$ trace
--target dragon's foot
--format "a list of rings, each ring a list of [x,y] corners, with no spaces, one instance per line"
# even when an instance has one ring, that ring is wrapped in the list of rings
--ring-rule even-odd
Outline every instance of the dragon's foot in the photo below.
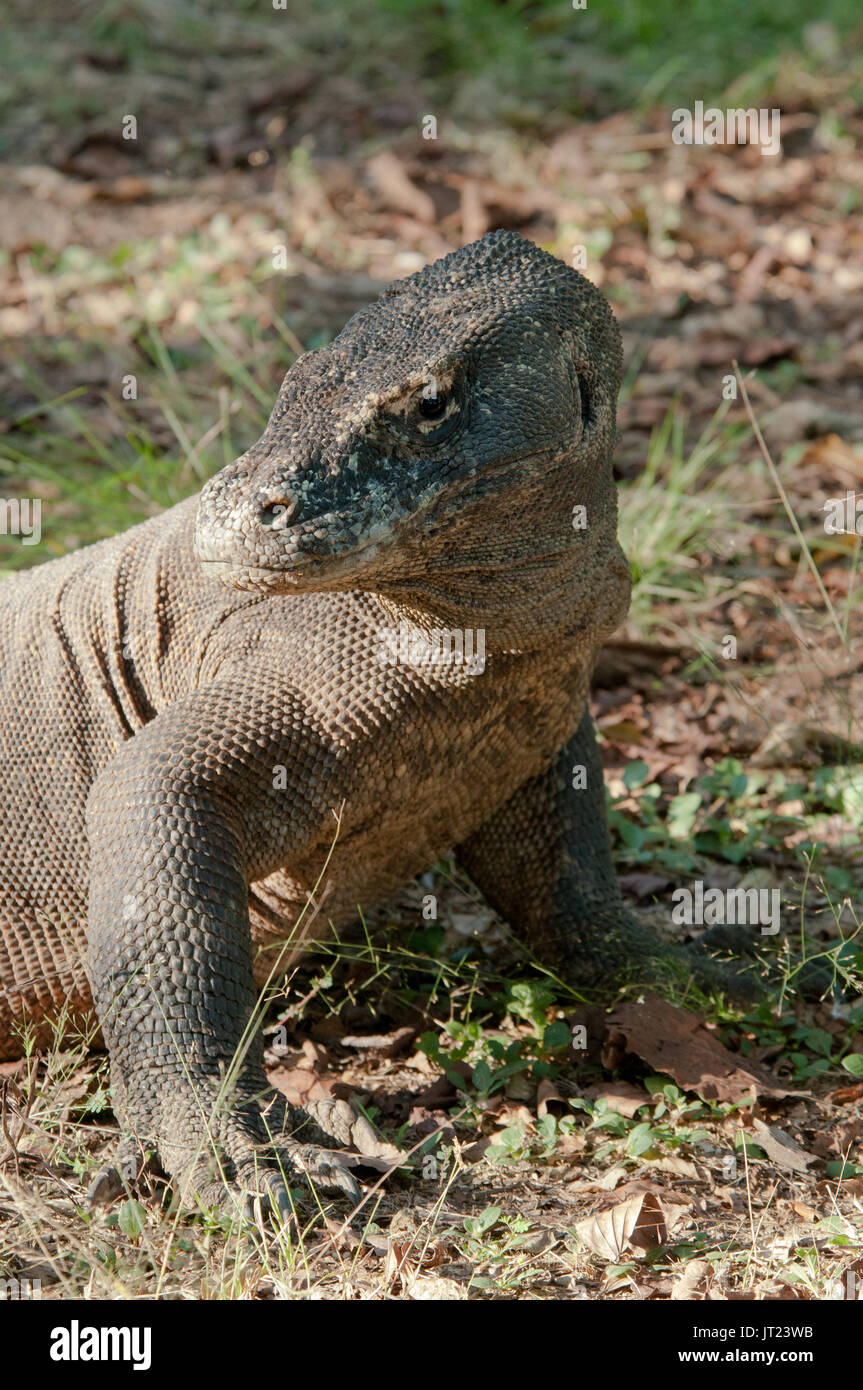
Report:
[[[123,1139],[114,1162],[100,1169],[88,1190],[88,1201],[93,1206],[105,1204],[124,1193],[143,1189],[151,1176],[170,1178],[184,1209],[225,1205],[235,1210],[238,1204],[251,1211],[256,1203],[284,1218],[292,1211],[290,1187],[300,1176],[314,1189],[342,1194],[356,1205],[362,1192],[351,1170],[362,1162],[362,1154],[373,1154],[377,1142],[369,1120],[355,1112],[347,1101],[328,1098],[310,1102],[303,1109],[291,1108],[276,1091],[208,1115],[197,1092],[193,1099],[185,1088],[160,1104],[156,1137],[148,1142],[138,1137],[154,1130],[135,1123],[135,1136]],[[360,1152],[347,1152],[349,1145]]]

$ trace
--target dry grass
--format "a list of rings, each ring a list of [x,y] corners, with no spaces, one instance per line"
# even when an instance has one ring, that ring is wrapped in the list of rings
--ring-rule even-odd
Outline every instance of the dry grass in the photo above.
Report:
[[[160,61],[149,64],[142,6],[57,16],[54,42],[14,30],[5,71],[14,141],[0,199],[0,471],[6,492],[42,497],[48,522],[39,548],[0,536],[1,560],[9,568],[68,551],[174,503],[254,440],[293,356],[322,342],[385,281],[498,224],[513,225],[564,256],[579,242],[623,322],[630,370],[621,402],[622,532],[638,571],[633,623],[602,663],[596,708],[613,802],[615,849],[633,907],[668,931],[672,884],[700,877],[724,888],[755,872],[782,888],[786,950],[807,926],[813,951],[839,952],[853,969],[863,880],[858,537],[825,535],[822,503],[860,482],[859,345],[854,342],[855,250],[862,245],[859,78],[840,48],[821,72],[814,39],[742,77],[723,35],[743,32],[725,16],[710,80],[736,76],[734,105],[766,90],[788,117],[788,155],[770,176],[754,151],[672,148],[661,94],[672,91],[679,53],[656,67],[656,34],[638,35],[639,68],[625,69],[631,7],[608,54],[578,53],[589,82],[572,82],[566,4],[535,17],[549,65],[515,91],[483,74],[479,51],[491,40],[501,74],[519,66],[524,27],[494,4],[468,39],[472,71],[460,84],[437,11],[374,17],[373,38],[349,25],[337,72],[319,49],[345,23],[337,10],[274,35],[256,12],[214,16],[195,4],[148,6]],[[688,993],[733,1048],[805,1094],[746,1106],[700,1103],[635,1058],[600,1057],[604,1016],[593,1013],[587,1058],[560,1044],[578,1001],[530,966],[451,865],[376,914],[369,936],[306,965],[266,1007],[271,1078],[292,1093],[350,1095],[411,1161],[386,1179],[365,1171],[366,1202],[358,1216],[295,1181],[295,1218],[280,1230],[221,1211],[178,1213],[160,1190],[89,1212],[83,1193],[116,1140],[104,1058],[67,1028],[50,1053],[0,1068],[0,1280],[39,1280],[43,1299],[578,1299],[835,1297],[863,1242],[859,1007],[802,1004],[777,987],[773,1001],[745,1018]],[[600,1254],[591,1249],[590,1218],[650,1191],[668,1218],[661,1249]],[[103,111],[130,102],[147,113],[147,139],[120,154],[105,137]],[[792,1136],[812,1161],[790,1170],[757,1145],[758,1119]],[[742,399],[720,401],[721,382],[737,356],[771,460],[761,458]],[[406,209],[373,173],[384,145],[419,195]],[[416,134],[416,90],[440,116],[445,139],[433,149]],[[607,1087],[624,1082],[645,1096],[636,1115],[615,1114]],[[408,1031],[403,1050],[348,1045],[343,1039]],[[613,111],[615,102],[656,73],[636,118]],[[44,121],[20,95],[33,74],[50,98]],[[401,58],[409,34],[426,60],[420,89]],[[436,893],[440,919],[418,933],[418,898]],[[595,125],[572,119],[582,90]],[[273,247],[286,247],[287,272],[274,270]],[[739,642],[734,662],[720,655],[729,633]],[[125,375],[137,377],[137,399],[121,395]],[[772,31],[750,16],[756,47]]]

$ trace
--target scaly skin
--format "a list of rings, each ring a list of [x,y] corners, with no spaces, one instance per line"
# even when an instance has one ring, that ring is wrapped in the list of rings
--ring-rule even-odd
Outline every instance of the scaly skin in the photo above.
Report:
[[[119,1156],[127,1178],[151,1151],[189,1202],[227,1185],[287,1200],[281,1175],[299,1168],[356,1195],[347,1166],[320,1146],[368,1143],[369,1129],[343,1102],[292,1112],[265,1083],[259,1032],[248,1027],[260,985],[302,947],[297,927],[340,825],[313,931],[347,923],[455,846],[479,886],[544,958],[576,984],[594,983],[633,966],[653,969],[662,949],[624,912],[613,876],[604,819],[602,778],[585,703],[596,650],[626,616],[629,569],[616,540],[616,503],[611,464],[621,360],[619,333],[604,299],[584,278],[513,234],[494,234],[395,286],[349,322],[335,343],[290,368],[263,439],[189,501],[132,530],[7,582],[0,589],[2,753],[0,844],[0,1059],[18,1056],[25,1021],[43,1045],[61,1008],[79,1019],[94,1005],[110,1055],[115,1109],[128,1137]],[[484,630],[485,669],[454,661],[424,667],[385,657],[402,624],[415,636],[441,629]],[[573,765],[587,767],[587,787],[573,790]],[[96,1195],[115,1192],[115,1178],[102,1174]]]

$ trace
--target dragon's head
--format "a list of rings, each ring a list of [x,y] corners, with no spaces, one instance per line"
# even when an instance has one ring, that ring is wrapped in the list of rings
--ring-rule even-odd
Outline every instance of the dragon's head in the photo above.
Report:
[[[541,601],[544,583],[576,562],[585,579],[615,551],[616,509],[611,462],[622,357],[619,333],[605,299],[588,280],[513,232],[494,232],[387,289],[376,302],[354,315],[330,346],[299,358],[287,373],[265,433],[251,449],[210,480],[201,494],[196,533],[196,553],[212,572],[232,587],[281,593],[331,589],[372,591],[420,613],[503,612],[525,600]]]

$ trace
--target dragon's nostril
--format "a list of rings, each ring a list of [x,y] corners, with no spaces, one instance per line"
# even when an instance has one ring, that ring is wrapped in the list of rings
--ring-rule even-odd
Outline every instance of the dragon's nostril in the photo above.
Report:
[[[298,500],[286,492],[282,497],[269,503],[263,507],[260,513],[260,520],[262,525],[275,529],[283,529],[295,522],[299,513],[299,504]]]

